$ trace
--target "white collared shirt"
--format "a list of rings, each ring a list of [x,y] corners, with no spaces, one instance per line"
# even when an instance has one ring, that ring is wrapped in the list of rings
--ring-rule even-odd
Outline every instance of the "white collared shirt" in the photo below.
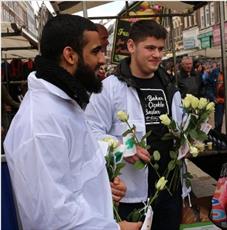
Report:
[[[105,167],[105,162],[96,142],[93,138],[84,118],[84,113],[76,102],[71,99],[67,94],[60,89],[44,80],[35,78],[35,71],[28,76],[28,91],[25,96],[18,112],[15,116],[12,122],[4,143],[5,152],[10,172],[12,182],[18,204],[19,212],[24,230],[67,230],[71,229],[88,230],[92,229],[99,230],[106,229],[114,230],[120,228],[113,219],[112,204],[112,197],[107,173]]]

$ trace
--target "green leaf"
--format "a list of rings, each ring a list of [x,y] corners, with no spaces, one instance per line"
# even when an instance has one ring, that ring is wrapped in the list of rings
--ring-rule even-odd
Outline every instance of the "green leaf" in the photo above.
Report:
[[[161,140],[165,140],[163,141],[168,140],[174,139],[174,137],[171,133],[168,133],[164,134],[164,135],[161,139]]]
[[[137,222],[141,220],[142,216],[140,212],[138,211],[140,210],[134,209],[127,217],[126,219],[131,222]]]
[[[155,170],[158,170],[159,168],[159,166],[156,162],[153,166]]]
[[[174,120],[171,120],[170,127],[170,129],[175,130],[176,130],[176,124]]]
[[[185,182],[187,188],[189,188],[191,185],[191,181],[187,179]]]
[[[146,145],[145,148],[146,149],[148,150],[152,147],[150,145]]]
[[[126,164],[122,162],[118,164],[117,164],[114,174],[114,178],[118,176],[119,175],[121,175],[120,170],[121,172],[122,167],[123,169],[125,165]]]
[[[177,160],[176,162],[176,166],[177,165],[181,167],[183,164],[182,160]]]
[[[175,162],[176,161],[172,160],[168,163],[168,170],[171,171],[175,168]]]
[[[142,137],[141,141],[145,140],[145,138],[146,140],[148,136],[149,138],[150,134],[151,136],[152,130],[150,130]]]
[[[155,150],[153,153],[153,156],[155,161],[159,161],[160,159],[160,155],[159,151]]]
[[[171,159],[177,159],[178,155],[177,152],[173,151],[171,151],[169,152]]]
[[[139,160],[134,163],[134,167],[137,169],[143,169],[144,168],[146,164],[140,160]]]
[[[208,137],[207,137],[206,133],[202,132],[204,131],[194,129],[190,131],[189,134],[190,135],[192,139],[201,141],[205,141]]]

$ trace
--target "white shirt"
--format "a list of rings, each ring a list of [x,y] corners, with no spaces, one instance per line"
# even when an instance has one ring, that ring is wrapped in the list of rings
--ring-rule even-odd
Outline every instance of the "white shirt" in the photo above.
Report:
[[[68,230],[72,229],[87,230],[93,229],[97,230],[108,229],[114,230],[120,228],[113,219],[112,204],[112,197],[107,173],[105,167],[105,162],[103,156],[86,123],[84,117],[84,113],[76,102],[71,99],[67,94],[55,86],[42,79],[37,79],[34,72],[28,76],[28,84],[29,90],[25,96],[18,112],[15,116],[12,122],[4,143],[4,146],[13,186],[15,192],[21,219],[24,230]]]
[[[121,122],[117,117],[117,111],[126,111],[129,115],[129,123],[136,126],[136,135],[140,140],[146,132],[145,120],[143,110],[136,89],[128,87],[126,83],[119,80],[114,76],[112,75],[102,81],[103,83],[103,91],[99,94],[92,94],[89,104],[87,105],[85,113],[89,124],[98,141],[107,136],[111,136],[112,138],[116,138],[122,142],[122,135],[128,128],[126,124]],[[126,162],[126,166],[122,169],[120,177],[125,183],[127,187],[126,196],[120,201],[128,203],[134,203],[146,201],[148,194],[148,171],[147,167],[139,170],[135,168],[132,164]],[[182,119],[181,98],[180,93],[176,92],[173,97],[171,108],[173,119],[180,123]]]

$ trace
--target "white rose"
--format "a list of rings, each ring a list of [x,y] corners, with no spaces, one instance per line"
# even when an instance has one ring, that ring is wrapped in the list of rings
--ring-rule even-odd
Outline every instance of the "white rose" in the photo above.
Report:
[[[160,191],[163,190],[168,180],[165,180],[165,177],[161,177],[156,184],[156,189]]]
[[[129,116],[126,112],[122,111],[118,111],[117,113],[117,117],[120,121],[124,122],[128,121]]]
[[[197,157],[199,152],[199,151],[196,147],[192,146],[190,146],[190,153],[191,153],[193,157]]]
[[[201,109],[205,108],[207,106],[208,102],[209,101],[205,98],[200,98],[198,108]]]
[[[210,102],[206,107],[206,110],[210,111],[214,111],[215,110],[215,106],[214,102]]]
[[[199,99],[198,98],[193,96],[191,99],[191,105],[193,109],[196,109],[198,107],[199,103]]]
[[[109,147],[112,147],[114,149],[119,145],[118,141],[110,137],[106,137],[102,139],[104,141],[108,143]]]
[[[192,95],[191,94],[187,94],[186,96],[182,101],[183,107],[185,108],[189,108],[191,104],[191,99]]]
[[[171,121],[168,116],[167,114],[164,114],[158,117],[160,118],[162,124],[167,125],[165,126],[169,126],[171,122]]]

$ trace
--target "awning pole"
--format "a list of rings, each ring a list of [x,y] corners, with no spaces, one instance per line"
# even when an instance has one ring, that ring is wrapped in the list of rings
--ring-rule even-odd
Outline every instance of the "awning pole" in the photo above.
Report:
[[[171,43],[172,49],[173,59],[174,67],[174,71],[176,82],[177,84],[178,78],[177,80],[176,69],[176,57],[175,44],[175,40],[173,32],[174,32],[173,29],[173,17],[171,15],[171,8],[169,11],[170,17],[169,15],[170,25],[170,29]]]
[[[87,2],[86,1],[82,1],[83,13],[83,17],[88,18],[87,9]]]
[[[225,46],[225,34],[224,17],[224,6],[225,2],[224,1],[220,1],[219,3],[220,9],[220,26],[221,40],[221,44],[222,62],[222,68],[224,79],[224,94],[225,94],[224,98],[224,102],[225,118],[225,132],[227,135],[227,68]]]

